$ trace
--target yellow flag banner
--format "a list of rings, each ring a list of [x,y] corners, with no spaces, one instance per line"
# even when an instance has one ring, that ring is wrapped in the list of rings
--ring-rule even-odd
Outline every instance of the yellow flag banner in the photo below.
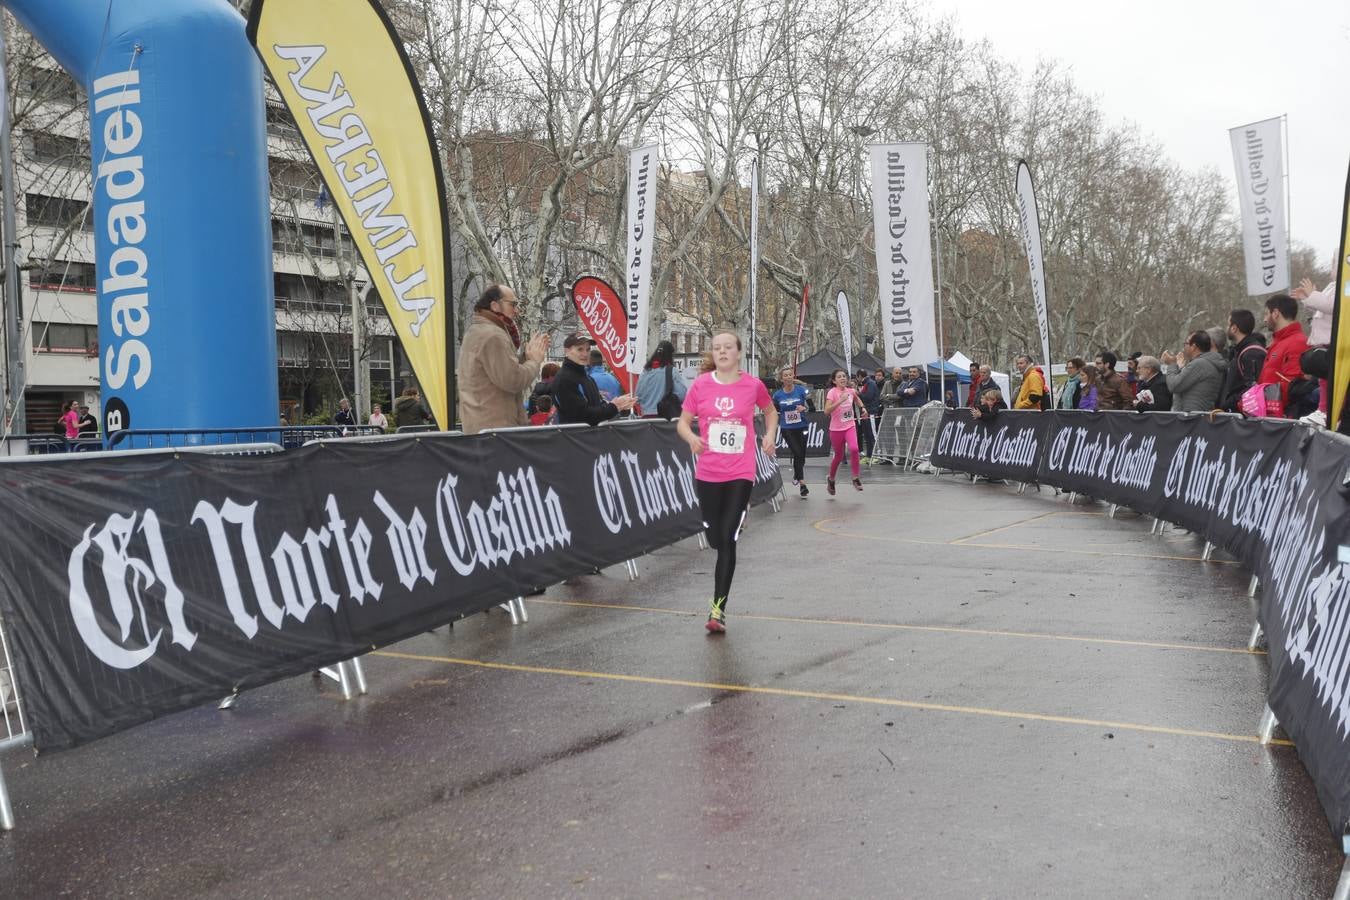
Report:
[[[449,297],[450,268],[445,189],[428,114],[412,68],[396,30],[376,0],[254,0],[246,32],[292,114],[384,304],[436,422],[445,430],[452,425],[453,319]]]
[[[1336,272],[1336,288],[1332,336],[1332,371],[1330,381],[1330,394],[1327,405],[1329,427],[1344,433],[1350,433],[1350,422],[1345,414],[1345,403],[1350,386],[1350,172],[1348,172],[1343,209],[1343,217]]]

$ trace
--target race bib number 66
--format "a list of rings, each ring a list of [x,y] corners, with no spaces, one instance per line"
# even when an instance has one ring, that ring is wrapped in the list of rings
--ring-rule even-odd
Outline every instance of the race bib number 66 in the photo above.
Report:
[[[743,423],[727,420],[714,420],[709,423],[708,442],[708,447],[713,453],[738,454],[742,452],[745,446],[747,429]]]

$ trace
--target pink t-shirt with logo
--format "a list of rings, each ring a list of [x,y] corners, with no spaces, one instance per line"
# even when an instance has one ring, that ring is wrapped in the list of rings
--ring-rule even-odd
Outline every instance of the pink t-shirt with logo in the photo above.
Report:
[[[833,409],[830,414],[830,431],[845,431],[856,427],[856,403],[850,398]],[[835,387],[829,390],[826,400],[827,405],[833,402],[845,393],[852,395],[856,398],[857,390],[851,387],[842,389]]]
[[[699,376],[690,387],[683,402],[683,409],[697,418],[700,435],[707,449],[697,457],[696,479],[708,482],[723,482],[741,479],[753,481],[756,473],[756,464],[754,418],[756,407],[767,410],[773,406],[765,385],[761,380],[742,373],[736,382],[729,384],[720,383],[713,372]]]

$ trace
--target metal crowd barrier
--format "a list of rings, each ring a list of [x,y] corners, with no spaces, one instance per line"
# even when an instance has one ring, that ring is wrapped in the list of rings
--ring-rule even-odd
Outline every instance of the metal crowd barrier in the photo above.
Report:
[[[32,738],[24,719],[20,685],[3,621],[0,619],[0,719],[3,723],[3,729],[0,733],[0,752],[32,744]],[[276,443],[252,443],[206,446],[188,446],[175,448],[110,451],[89,451],[65,457],[61,460],[76,463],[96,459],[124,458],[128,455],[144,455],[187,452],[226,455],[252,456],[267,455],[283,452],[283,447]],[[15,826],[12,806],[3,775],[3,763],[0,761],[0,830],[12,830]],[[41,459],[42,453],[0,459],[0,465],[19,465]],[[365,685],[358,661],[352,660],[360,689],[364,693]],[[346,670],[340,673],[346,691]]]
[[[0,734],[0,752],[32,744],[32,737],[26,726],[18,684],[3,621],[0,618],[0,717],[3,721],[3,730]],[[15,825],[12,807],[3,775],[3,765],[0,763],[0,830],[12,830]]]
[[[114,432],[106,438],[106,450],[185,448],[263,443],[278,444],[284,449],[296,449],[316,439],[325,438],[333,439],[384,434],[383,430],[375,426],[364,425],[346,426],[329,425],[309,426],[279,426],[268,426],[198,429],[187,428],[167,429],[127,429]]]
[[[1202,416],[1213,419],[1229,418],[1242,419],[1247,417],[1240,413],[1216,411],[1161,411],[1103,410],[1099,412],[1116,414],[1179,418],[1191,416]],[[1341,836],[1341,850],[1346,855],[1332,900],[1350,900],[1350,833]],[[1266,702],[1257,725],[1257,738],[1260,745],[1269,745],[1279,724],[1276,715]],[[1323,431],[1334,440],[1346,444],[1350,450],[1350,436],[1343,435],[1320,426],[1293,419],[1283,420],[1290,426],[1304,429],[1309,432]],[[1258,617],[1254,622],[1246,647],[1250,651],[1258,650],[1267,641]],[[1170,522],[1155,517],[1148,533],[1152,536],[1163,537]],[[1253,600],[1261,587],[1259,577],[1253,573],[1250,578],[1246,593]],[[1207,539],[1199,559],[1202,563],[1211,561],[1216,546]],[[1108,518],[1114,518],[1119,504],[1110,504]],[[1069,503],[1074,504],[1079,496],[1078,492],[1070,492]],[[1085,413],[1091,411],[1081,410],[1057,410],[1061,413]],[[1018,494],[1023,493],[1027,485],[1023,483],[1019,485]]]
[[[945,407],[940,401],[931,401],[921,408],[913,424],[913,441],[911,446],[910,459],[911,466],[925,472],[924,465],[936,472],[929,462],[935,446]]]
[[[43,455],[58,453],[98,451],[103,449],[103,439],[95,435],[70,439],[59,434],[38,434],[9,435],[0,440],[0,457]]]
[[[913,441],[912,423],[921,407],[892,407],[884,408],[882,417],[877,427],[876,443],[873,452],[873,459],[882,459],[898,465],[908,460]]]
[[[247,435],[276,434],[284,431],[310,438],[306,443],[324,443],[330,440],[345,442],[386,442],[451,438],[461,436],[460,431],[442,432],[430,428],[400,429],[398,434],[388,434],[374,428],[368,428],[354,436],[342,437],[338,427],[312,426],[295,428],[221,429],[206,432],[189,429],[117,432],[114,442],[121,443],[144,437],[148,439],[185,439],[208,437],[241,437]],[[0,752],[31,744],[32,737],[24,722],[19,690],[3,625],[0,620],[0,716],[5,730],[0,733]],[[267,455],[285,452],[287,448],[279,442],[222,443],[183,443],[172,446],[84,452],[70,461],[183,452],[225,455]],[[367,684],[359,657],[320,670],[319,674],[338,682],[345,700],[367,692]],[[12,830],[15,822],[0,763],[0,830]],[[486,435],[547,429],[555,432],[584,430],[593,426],[581,424],[494,429],[481,432]],[[517,597],[499,606],[510,614],[513,625],[529,622],[523,597]],[[651,423],[645,420],[629,418],[602,423],[599,427],[645,427]],[[624,563],[630,581],[641,577],[635,557]],[[241,695],[234,693],[220,700],[218,708],[224,710],[234,706]],[[0,465],[34,461],[34,454],[0,460]],[[699,550],[708,549],[702,533],[697,534]],[[779,511],[781,492],[772,502],[772,509]]]

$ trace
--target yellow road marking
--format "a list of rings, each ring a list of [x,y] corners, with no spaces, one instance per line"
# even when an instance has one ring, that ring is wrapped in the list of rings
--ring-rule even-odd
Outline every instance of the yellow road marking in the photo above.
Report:
[[[1260,744],[1258,735],[1240,735],[1209,731],[1016,711],[921,702],[879,697],[699,681],[506,663],[384,650],[378,650],[374,655],[407,660],[443,663],[473,668],[684,688],[839,702],[849,702],[899,708],[1052,723],[1189,737],[1197,737],[1234,742]],[[1270,745],[1293,746],[1290,740],[1271,740]]]
[[[989,529],[950,541],[951,544],[960,544],[967,541],[986,536],[1043,519],[1056,515],[1058,511],[1051,511],[1039,515],[1002,526]]]
[[[1206,562],[1221,565],[1241,565],[1240,561],[1215,559],[1204,560],[1199,556],[1187,556],[1125,553],[1116,551],[1058,548],[1048,548],[1031,545],[994,543],[962,543],[978,536],[968,536],[950,541],[927,540],[885,535],[878,535],[831,530],[822,526],[853,517],[833,517],[812,523],[813,528],[823,533],[837,536],[877,541],[932,546],[947,546],[971,549],[992,549],[1015,550],[1053,554],[1063,554],[1159,560]]]
[[[1213,645],[1186,644],[1120,639],[1098,638],[1056,634],[956,627],[952,626],[931,626],[851,620],[752,614],[737,612],[734,617],[738,620],[747,620],[803,624],[846,626],[890,630],[959,634],[964,635],[1006,637],[1173,650],[1187,650],[1244,655],[1266,655],[1266,651]],[[653,607],[625,604],[529,598],[527,602],[536,604],[633,611],[692,617],[702,617],[707,611]]]

